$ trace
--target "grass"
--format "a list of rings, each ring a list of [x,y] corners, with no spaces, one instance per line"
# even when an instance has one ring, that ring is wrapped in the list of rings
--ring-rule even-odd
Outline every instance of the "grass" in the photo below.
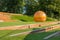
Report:
[[[0,27],[10,26],[21,25],[30,24],[37,23],[35,22],[0,22]]]
[[[0,22],[0,27],[12,26],[22,25],[29,24],[40,23],[44,23],[42,22],[23,22],[20,21],[16,22]],[[52,21],[48,21],[46,22],[50,22]]]
[[[0,40],[1,40],[8,36],[9,38],[9,35],[19,33],[27,31],[31,31],[33,29],[27,29],[25,30],[3,30],[1,31],[0,29]],[[6,39],[5,38],[5,40],[6,40]]]
[[[46,22],[47,21],[57,21],[57,19],[48,17],[47,18]]]
[[[34,22],[33,17],[25,15],[19,15],[21,16],[17,15],[13,15],[12,14],[11,19],[16,20],[22,21],[25,22]]]
[[[39,33],[30,34],[30,33],[26,35],[25,34],[16,36],[11,37],[8,35],[19,33],[27,31],[37,30],[39,28],[35,29],[31,29],[21,30],[12,30],[14,31],[10,30],[6,30],[0,31],[0,40],[43,40],[43,38],[57,31],[60,31],[60,29],[58,29],[51,31],[47,32]],[[59,40],[60,37],[54,37],[50,39],[48,40]]]
[[[34,17],[33,16],[21,15],[13,15],[12,14],[11,19],[16,20],[18,20],[24,22],[34,22]],[[45,21],[56,21],[58,20],[53,18],[47,17],[47,20]]]
[[[16,34],[17,33],[25,32],[25,31],[32,31],[32,30],[36,30],[36,29],[26,29],[26,30],[13,30],[13,31],[12,30],[3,30],[3,31],[0,31],[0,40],[40,40],[40,39],[43,40],[43,39],[45,36],[48,36],[49,34],[54,33],[55,31],[50,31],[51,32],[35,33],[35,34],[27,34],[26,36],[24,33],[23,35],[18,35],[19,36],[9,37],[9,35],[11,35],[11,34]],[[27,22],[25,23],[25,22],[4,22],[3,24],[5,25],[2,25],[2,23],[0,24],[0,26],[7,26],[7,25],[9,26],[9,25],[22,25],[22,24],[28,24],[29,22]],[[48,40],[59,40],[59,37],[55,37]],[[44,28],[44,27],[41,27],[41,28]],[[37,29],[39,29],[38,27]],[[31,22],[30,23],[31,23]],[[33,22],[34,23],[34,22]],[[46,26],[45,26],[46,27]],[[58,31],[58,30],[57,30]],[[55,39],[56,38],[56,39]]]
[[[0,22],[0,27],[12,26],[23,25],[30,24],[41,23],[45,23],[43,22],[22,22],[18,21],[20,22]],[[52,21],[48,21],[46,22],[50,22]],[[56,25],[55,23],[54,25]],[[52,23],[52,25],[53,25],[53,24]],[[49,25],[48,24],[48,26],[49,26]],[[44,25],[44,27],[45,27],[45,26]]]
[[[55,36],[57,37],[54,37],[48,40],[60,40],[60,36]]]
[[[44,37],[48,36],[48,35],[57,31],[59,30],[55,30],[47,32],[39,33],[29,34],[25,35],[25,34],[12,37],[9,37],[9,35],[19,33],[27,31],[37,30],[35,29],[28,29],[24,30],[5,30],[1,31],[0,29],[0,40],[43,40]],[[34,23],[33,17],[30,17],[25,15],[23,16],[12,16],[11,18],[14,20],[20,20],[17,22],[0,22],[0,27],[10,26],[21,25],[29,24],[36,23],[35,21]],[[59,37],[54,37],[50,39],[48,40],[59,40]],[[56,21],[50,18],[48,18],[47,21]],[[39,29],[38,27],[37,29]],[[45,27],[46,27],[46,26],[45,25]],[[44,28],[44,27],[43,26],[43,28]]]

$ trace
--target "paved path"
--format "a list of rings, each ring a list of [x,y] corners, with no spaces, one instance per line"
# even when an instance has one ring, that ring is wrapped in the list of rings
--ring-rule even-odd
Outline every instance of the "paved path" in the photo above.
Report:
[[[36,28],[40,27],[45,26],[56,24],[58,24],[60,21],[55,21],[57,22],[45,22],[32,24],[21,25],[15,26],[4,27],[0,27],[0,30],[18,30],[31,28]]]
[[[60,28],[60,24],[56,25],[50,27],[47,27],[43,29],[36,30],[24,32],[15,34],[8,35],[11,36],[16,36],[20,35],[25,34],[37,33],[47,32],[52,30]],[[55,34],[53,34],[50,36],[43,39],[45,39],[51,37],[53,35]]]

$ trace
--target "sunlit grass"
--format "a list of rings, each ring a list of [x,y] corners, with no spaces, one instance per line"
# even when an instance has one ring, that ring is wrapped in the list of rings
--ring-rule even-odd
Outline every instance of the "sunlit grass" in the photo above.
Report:
[[[57,31],[60,31],[60,29],[53,30],[48,32],[39,33],[35,33],[31,34],[30,33],[26,35],[25,34],[16,36],[12,36],[12,37],[8,35],[10,35],[15,34],[28,31],[37,30],[39,28],[35,29],[31,29],[21,30],[6,30],[0,31],[0,40],[41,40],[39,39],[44,40],[43,38]],[[49,39],[50,40],[56,40],[57,39],[58,40],[60,37],[54,37]]]
[[[21,25],[29,24],[36,23],[34,22],[0,22],[0,27],[10,26]]]

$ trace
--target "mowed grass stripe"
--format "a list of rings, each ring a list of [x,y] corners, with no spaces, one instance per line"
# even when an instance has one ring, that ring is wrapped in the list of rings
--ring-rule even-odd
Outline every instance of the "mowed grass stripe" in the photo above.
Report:
[[[36,22],[0,22],[0,27],[12,26],[13,26],[17,25],[15,26],[20,25],[31,24]]]
[[[7,36],[2,38],[1,40],[41,40],[39,39],[43,40],[43,38],[59,30],[54,30],[52,31],[40,33],[29,34],[25,35],[25,34],[12,37],[7,37]]]
[[[27,31],[31,31],[33,29],[28,29],[24,30],[2,30],[4,31],[0,30],[0,39],[6,38],[5,37],[10,35],[13,34],[23,32]]]
[[[2,38],[0,38],[1,40],[4,40],[5,39],[5,40],[40,40],[40,39],[43,40],[44,37],[48,36],[50,34],[55,32],[58,31],[58,29],[52,31],[49,31],[49,32],[43,32],[43,33],[27,34],[27,35],[24,34],[23,35],[14,36],[14,37],[8,37],[8,35],[15,34],[15,33],[19,33],[22,32],[21,30],[16,30],[11,33],[11,31],[8,32],[8,31],[0,31],[0,32],[4,32],[5,35],[2,36]],[[28,30],[23,30],[23,32]],[[30,29],[30,30],[33,30],[33,29]],[[1,35],[2,33],[0,34]],[[9,33],[9,34],[8,33]],[[8,35],[7,34],[8,34]]]

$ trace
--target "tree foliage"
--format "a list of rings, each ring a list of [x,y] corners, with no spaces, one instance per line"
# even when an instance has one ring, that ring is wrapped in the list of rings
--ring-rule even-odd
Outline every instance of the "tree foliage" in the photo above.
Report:
[[[47,16],[55,18],[59,18],[60,16],[60,7],[59,3],[60,5],[60,0],[37,0],[37,2],[34,0],[30,1],[32,0],[27,0],[31,3],[29,5],[27,2],[27,13],[25,14],[30,15],[32,15],[37,11],[41,10],[45,12],[46,12]]]
[[[55,18],[59,18],[60,16],[60,0],[0,0],[0,11],[8,12],[17,13],[24,13],[24,11],[26,15],[32,15],[37,11],[41,10],[45,12],[46,12],[47,16]]]
[[[23,2],[22,4],[23,0],[0,0],[0,11],[8,12],[17,13],[22,13],[23,9],[22,11],[22,6]]]

